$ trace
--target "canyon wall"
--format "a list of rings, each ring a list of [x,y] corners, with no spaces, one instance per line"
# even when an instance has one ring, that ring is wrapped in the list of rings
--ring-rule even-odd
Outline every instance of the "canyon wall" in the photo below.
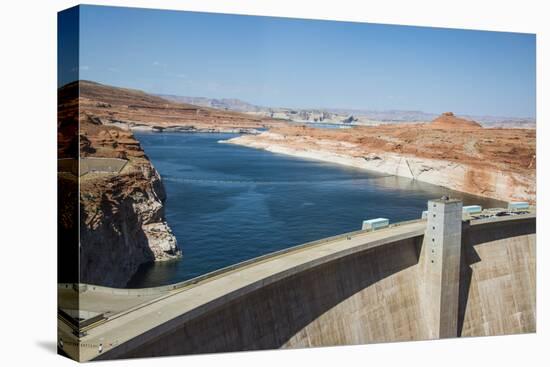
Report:
[[[59,90],[59,111],[58,130],[59,142],[58,181],[60,204],[60,223],[72,229],[73,236],[64,235],[68,230],[60,230],[61,245],[58,250],[67,256],[60,257],[59,269],[76,267],[76,277],[60,276],[60,280],[124,288],[142,263],[170,260],[182,256],[176,240],[166,221],[164,213],[165,190],[160,176],[131,132],[123,127],[103,124],[81,101],[80,83],[76,82],[67,85]],[[74,202],[73,206],[63,209]]]
[[[164,205],[165,193],[159,174],[147,160],[128,168],[123,174],[107,174],[102,177],[83,177],[81,182],[80,199],[80,282],[117,287],[124,287],[141,264],[154,261],[163,261],[178,257],[180,253],[176,240],[164,218]]]

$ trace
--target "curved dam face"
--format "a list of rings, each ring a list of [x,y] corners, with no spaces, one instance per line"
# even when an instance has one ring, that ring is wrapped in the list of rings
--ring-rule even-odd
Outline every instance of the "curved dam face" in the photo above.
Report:
[[[351,237],[344,240],[261,261],[243,271],[228,275],[232,282],[255,279],[246,283],[246,287],[224,288],[218,295],[205,298],[217,282],[222,282],[224,277],[218,276],[204,284],[199,283],[173,296],[142,308],[153,308],[141,318],[169,318],[127,340],[117,340],[114,347],[92,358],[104,359],[287,348],[295,348],[430,339],[446,337],[496,335],[532,332],[536,331],[535,236],[535,215],[462,222],[458,239],[459,256],[445,248],[441,257],[437,258],[437,238],[429,231],[434,223],[422,221]],[[109,338],[107,322],[88,335],[89,344],[100,335]],[[292,263],[285,272],[274,271],[267,276],[256,274],[282,266],[300,256],[303,262]],[[437,276],[437,267],[440,260],[444,266],[443,276]],[[304,260],[310,250],[315,250],[317,258]],[[114,321],[121,327],[127,314]],[[454,263],[457,267],[455,272],[444,271]],[[176,312],[170,314],[170,301]]]
[[[459,336],[484,336],[536,332],[536,219],[527,219],[474,225],[464,232],[461,271],[459,314]]]
[[[128,357],[206,353],[225,351],[255,350],[288,347],[325,346],[340,344],[351,344],[398,340],[412,340],[417,336],[426,334],[418,306],[417,282],[413,279],[417,260],[418,237],[404,240],[355,256],[350,256],[303,272],[260,289],[189,322],[166,335],[124,355]]]

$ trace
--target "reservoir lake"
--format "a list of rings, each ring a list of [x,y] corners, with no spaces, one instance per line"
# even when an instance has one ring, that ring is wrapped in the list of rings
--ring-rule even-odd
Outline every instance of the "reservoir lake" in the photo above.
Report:
[[[389,219],[391,223],[420,218],[428,200],[446,195],[462,199],[465,205],[478,204],[484,207],[503,207],[503,202],[461,193],[441,187],[404,178],[319,161],[309,160],[218,142],[237,136],[236,134],[194,133],[160,133],[136,132],[135,135],[161,176],[167,193],[165,208],[167,222],[173,231],[184,254],[180,260],[142,265],[127,286],[131,288],[152,287],[184,281],[212,271],[272,252],[319,239],[361,229],[362,220],[381,217]]]

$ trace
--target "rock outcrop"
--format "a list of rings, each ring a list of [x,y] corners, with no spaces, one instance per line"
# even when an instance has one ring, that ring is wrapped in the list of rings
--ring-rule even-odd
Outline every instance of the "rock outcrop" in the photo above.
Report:
[[[429,126],[433,128],[446,129],[477,129],[482,128],[482,125],[474,121],[461,118],[457,117],[451,112],[445,112],[432,121]]]
[[[112,126],[97,124],[86,111],[81,110],[80,125],[80,158],[112,158],[128,160],[120,172],[106,173],[88,173],[80,177],[80,282],[118,287],[124,287],[141,264],[154,261],[162,261],[176,258],[181,255],[176,239],[164,218],[164,203],[166,196],[160,176],[131,132]]]
[[[181,255],[176,239],[164,218],[164,207],[165,193],[160,176],[147,159],[130,159],[130,167],[126,166],[120,174],[88,174],[81,177],[80,194],[80,276],[81,282],[116,287],[124,287],[141,264],[154,261],[162,261],[176,258]]]

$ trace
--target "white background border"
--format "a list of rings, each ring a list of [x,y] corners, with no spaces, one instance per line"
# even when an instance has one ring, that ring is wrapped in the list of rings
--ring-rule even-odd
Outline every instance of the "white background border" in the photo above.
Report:
[[[1,112],[0,117],[0,265],[1,277],[0,308],[0,363],[5,366],[9,363],[45,365],[53,364],[66,365],[74,363],[55,354],[56,322],[56,60],[56,12],[79,3],[74,1],[54,0],[32,1],[13,0],[3,3],[0,13]],[[547,218],[548,196],[542,188],[550,186],[544,166],[548,167],[548,105],[549,101],[548,78],[550,66],[548,12],[543,1],[402,0],[357,1],[341,0],[324,1],[302,0],[177,0],[148,0],[120,1],[92,1],[97,4],[323,19],[537,33],[537,119],[538,161],[537,308],[538,330],[536,334],[500,337],[468,338],[429,342],[415,342],[294,350],[193,356],[132,360],[133,365],[152,365],[173,366],[182,364],[208,366],[270,366],[319,365],[336,366],[344,364],[372,365],[475,366],[531,366],[549,363],[547,350],[550,346],[547,312],[548,306],[548,251],[544,248],[548,243],[548,227],[543,224]],[[101,365],[121,365],[129,361],[118,361]]]

